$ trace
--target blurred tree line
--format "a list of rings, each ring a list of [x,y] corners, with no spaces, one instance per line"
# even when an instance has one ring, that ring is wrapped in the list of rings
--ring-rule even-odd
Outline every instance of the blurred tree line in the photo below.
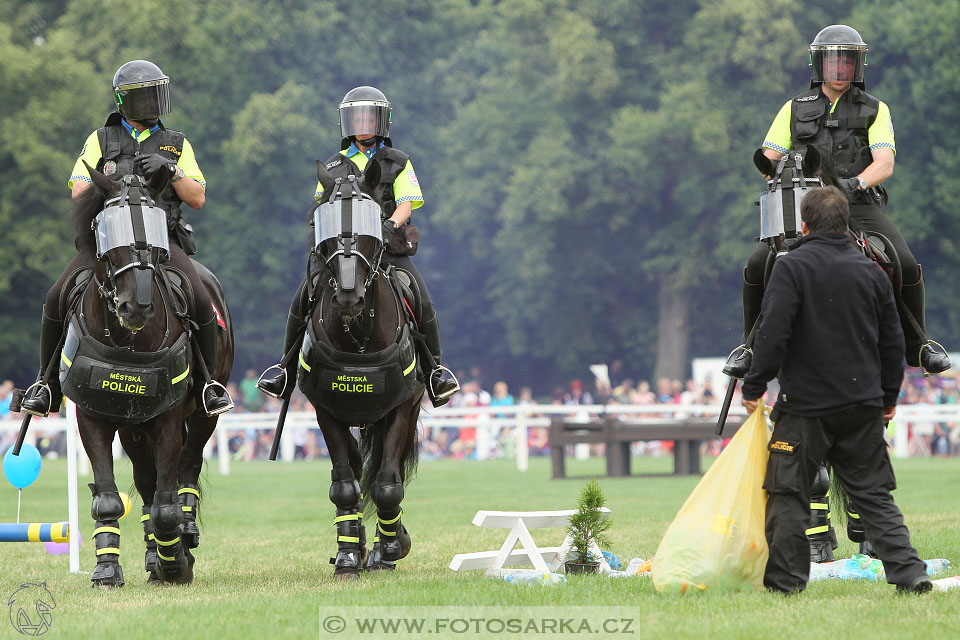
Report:
[[[201,260],[217,273],[225,287],[236,324],[238,350],[235,377],[277,361],[289,299],[302,276],[312,236],[305,220],[315,185],[315,158],[326,159],[340,147],[336,105],[349,88],[366,83],[382,89],[394,105],[393,143],[412,155],[427,202],[413,218],[424,235],[417,260],[439,308],[447,362],[455,368],[481,366],[487,380],[503,378],[538,390],[583,373],[587,364],[620,359],[634,376],[686,376],[691,356],[723,356],[740,341],[740,273],[759,226],[754,201],[762,186],[750,160],[780,105],[808,87],[807,45],[821,27],[840,22],[856,27],[870,46],[866,88],[890,106],[897,129],[898,154],[889,210],[927,271],[929,330],[950,348],[960,348],[960,301],[953,294],[960,218],[953,203],[959,165],[960,1],[850,3],[848,12],[825,0],[809,0],[802,8],[787,0],[517,0],[237,0],[230,2],[80,0],[0,1],[0,319],[0,374],[24,383],[35,375],[42,296],[75,250],[69,233],[67,177],[83,142],[113,108],[110,85],[115,69],[130,59],[150,59],[171,77],[173,112],[163,122],[188,136],[208,181],[207,204],[200,212],[184,211],[197,231]]]

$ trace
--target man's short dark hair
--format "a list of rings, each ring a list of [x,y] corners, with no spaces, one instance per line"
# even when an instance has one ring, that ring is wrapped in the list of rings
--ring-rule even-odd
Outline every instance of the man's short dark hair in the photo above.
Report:
[[[850,211],[846,195],[838,188],[830,186],[813,190],[804,197],[801,203],[801,220],[806,223],[810,233],[846,233],[848,228]]]

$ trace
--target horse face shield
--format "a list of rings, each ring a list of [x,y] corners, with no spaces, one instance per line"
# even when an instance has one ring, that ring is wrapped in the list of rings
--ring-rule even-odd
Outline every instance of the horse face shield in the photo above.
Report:
[[[314,213],[314,224],[316,251],[333,275],[337,289],[349,292],[357,289],[359,268],[358,260],[362,260],[368,271],[363,288],[369,285],[378,267],[383,248],[381,229],[381,208],[365,194],[358,197],[340,199],[318,206]],[[363,251],[362,244],[373,245],[373,251]],[[338,258],[336,271],[330,266],[334,258]],[[363,242],[364,236],[374,242]]]
[[[119,197],[108,201],[106,207],[93,221],[98,258],[106,263],[111,288],[107,293],[108,305],[112,300],[114,309],[122,319],[132,320],[126,324],[139,324],[139,318],[133,322],[134,316],[149,315],[151,309],[153,275],[157,265],[169,258],[170,251],[165,212],[154,204],[141,186],[129,178],[124,179],[123,189]],[[128,270],[133,270],[135,290],[133,300],[121,300],[118,284],[118,277]],[[129,248],[129,260],[124,261],[122,248]]]

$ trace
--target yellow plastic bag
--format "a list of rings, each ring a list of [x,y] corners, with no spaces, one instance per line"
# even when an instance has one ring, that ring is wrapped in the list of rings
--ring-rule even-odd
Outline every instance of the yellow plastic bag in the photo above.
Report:
[[[701,480],[680,510],[668,529],[653,559],[652,578],[655,589],[665,593],[685,593],[691,591],[734,591],[761,587],[768,551],[765,536],[765,507],[767,496],[762,487],[768,456],[767,446],[771,432],[767,419],[769,410],[761,400],[756,411],[748,418]]]

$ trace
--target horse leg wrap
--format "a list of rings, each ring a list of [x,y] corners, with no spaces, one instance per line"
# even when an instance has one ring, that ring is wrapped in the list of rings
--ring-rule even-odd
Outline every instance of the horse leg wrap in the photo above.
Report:
[[[144,539],[146,548],[145,557],[145,571],[152,574],[148,581],[156,580],[157,548],[153,525],[150,518],[151,506],[144,505],[142,508],[141,522],[144,533]]]
[[[183,483],[178,490],[179,505],[180,503],[182,514],[182,521],[180,525],[181,535],[182,540],[186,547],[192,549],[197,547],[199,543],[199,530],[196,520],[200,495],[198,485]]]
[[[124,582],[119,558],[120,532],[117,520],[123,515],[124,506],[114,481],[107,481],[88,485],[93,495],[91,514],[96,522],[92,537],[95,539],[97,564],[91,578],[94,586],[115,587],[123,586]]]
[[[862,543],[866,541],[865,529],[859,514],[852,505],[849,505],[847,512],[847,536],[849,540],[853,542]]]
[[[338,551],[335,558],[331,558],[330,562],[334,565],[334,575],[357,574],[362,570],[366,548],[365,532],[359,507],[361,498],[359,483],[348,465],[335,465],[331,474],[332,482],[329,494],[331,501],[337,506],[336,515],[334,522],[337,530]]]
[[[153,526],[155,539],[157,546],[157,573],[162,581],[178,578],[183,572],[187,563],[180,535],[181,509],[174,492],[159,492],[155,493],[154,503],[151,507],[150,518]]]
[[[377,480],[372,489],[372,497],[378,511],[377,534],[374,539],[375,547],[379,546],[383,561],[392,562],[401,559],[407,555],[411,546],[410,536],[401,522],[402,511],[400,504],[404,496],[404,490],[400,474],[396,472],[385,472],[378,475]]]
[[[834,560],[832,550],[837,547],[835,535],[830,524],[829,497],[829,474],[825,466],[821,465],[818,470],[811,487],[810,520],[810,525],[806,532],[811,548],[811,562],[826,562]]]

